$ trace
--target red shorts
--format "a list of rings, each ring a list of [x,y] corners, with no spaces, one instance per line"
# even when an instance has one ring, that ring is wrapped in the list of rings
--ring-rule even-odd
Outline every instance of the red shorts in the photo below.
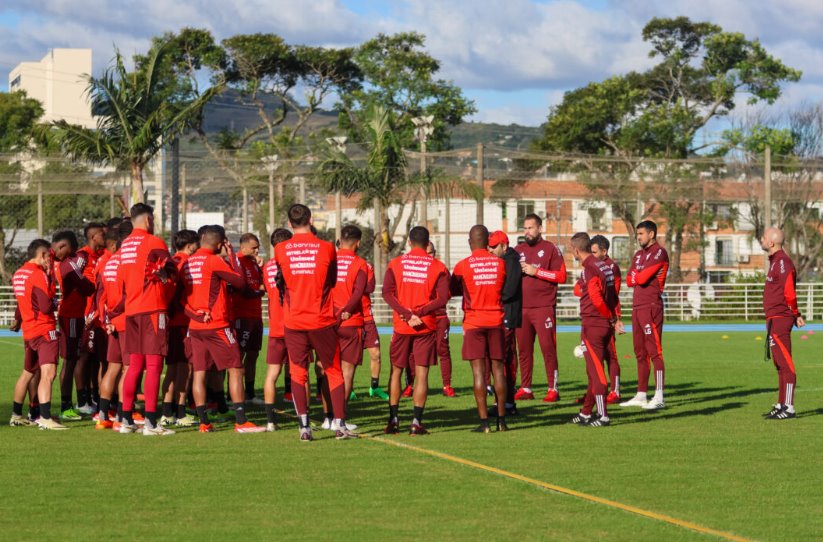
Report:
[[[107,350],[107,346],[106,342],[108,336],[105,329],[98,325],[83,329],[80,352],[99,354],[99,358],[106,354]],[[101,362],[106,360],[100,359]]]
[[[126,323],[125,340],[126,348],[129,353],[144,355],[156,355],[165,356],[168,348],[168,336],[167,323],[168,317],[165,312],[156,312],[126,316]]]
[[[71,359],[76,360],[79,356],[81,339],[84,331],[85,322],[85,318],[69,318],[59,317],[59,324],[60,329],[59,340],[59,356],[67,360],[69,354],[73,354]]]
[[[298,330],[286,329],[284,338],[288,352],[290,363],[306,369],[312,360],[312,350],[316,351],[318,360],[322,361],[325,365],[332,364],[339,366],[339,353],[338,338],[336,324],[325,328],[310,330]],[[334,363],[336,358],[338,362]]]
[[[288,354],[284,337],[272,337],[270,336],[268,340],[268,346],[266,360],[267,365],[285,365],[288,361]]]
[[[341,361],[357,366],[361,365],[363,360],[363,328],[359,326],[340,326],[337,331]]]
[[[472,328],[464,330],[464,339],[462,349],[462,356],[464,360],[488,359],[502,361],[505,356],[505,335],[503,327],[484,327],[480,328]]]
[[[43,365],[58,363],[59,347],[57,335],[56,331],[50,331],[47,335],[41,336],[30,340],[24,341],[24,370],[30,373],[34,373]]]
[[[414,355],[413,365],[428,366],[433,366],[437,364],[436,349],[436,332],[432,332],[420,335],[407,335],[395,333],[392,336],[389,353],[391,364],[396,367],[403,368],[410,368],[410,358]]]
[[[189,330],[191,345],[191,360],[194,371],[205,371],[213,367],[220,371],[228,369],[242,368],[243,366],[239,348],[233,330],[229,327],[219,329]]]
[[[363,327],[364,333],[363,348],[366,349],[375,347],[379,348],[380,346],[379,333],[374,320],[366,320]]]
[[[115,363],[127,365],[129,364],[129,356],[125,348],[125,332],[114,331],[109,337],[107,344],[107,354],[106,358],[109,363]]]
[[[235,320],[234,327],[241,352],[247,353],[250,352],[259,352],[262,348],[263,329],[264,328],[262,319],[252,319],[240,318]]]
[[[188,336],[188,328],[179,326],[169,327],[168,340],[168,352],[166,358],[166,364],[169,365],[180,363],[188,363],[191,357],[191,350],[190,339]]]

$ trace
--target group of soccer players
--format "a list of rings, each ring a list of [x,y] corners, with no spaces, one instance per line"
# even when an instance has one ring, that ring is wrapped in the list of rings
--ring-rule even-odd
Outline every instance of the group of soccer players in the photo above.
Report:
[[[543,402],[557,403],[559,374],[556,341],[557,285],[566,282],[566,268],[560,248],[542,238],[542,220],[532,213],[524,218],[524,241],[512,248],[506,234],[477,224],[469,232],[470,255],[450,270],[436,258],[427,228],[418,225],[408,232],[408,250],[388,263],[381,294],[393,313],[393,331],[389,351],[391,369],[388,395],[380,387],[380,342],[370,305],[376,282],[373,267],[357,254],[363,233],[354,225],[344,226],[336,246],[316,236],[308,206],[295,203],[287,212],[291,229],[279,228],[271,234],[271,260],[262,262],[258,237],[244,233],[237,253],[220,225],[176,232],[173,255],[154,233],[153,208],[136,203],[127,218],[86,225],[87,246],[80,248],[73,231],[57,232],[51,242],[38,238],[28,246],[27,261],[12,277],[18,307],[14,329],[22,329],[25,347],[24,368],[14,390],[12,426],[36,425],[43,429],[66,429],[62,422],[93,415],[98,428],[154,436],[174,435],[170,426],[198,426],[201,433],[215,431],[212,416],[225,417],[230,410],[224,389],[226,382],[238,434],[278,430],[275,386],[281,372],[285,372],[288,399],[294,403],[301,441],[314,439],[309,418],[309,365],[313,360],[324,414],[323,426],[341,440],[358,436],[345,415],[357,368],[369,352],[371,379],[368,395],[388,400],[387,435],[400,432],[400,396],[412,396],[411,435],[427,434],[422,421],[428,394],[428,371],[440,358],[444,395],[453,396],[447,303],[452,296],[462,296],[464,338],[461,357],[470,363],[481,434],[491,432],[490,417],[495,418],[497,431],[508,431],[507,416],[517,414],[516,400],[534,399],[532,384],[535,337],[543,354],[548,386]],[[667,251],[657,243],[657,226],[647,219],[636,226],[639,249],[632,259],[625,283],[634,289],[631,321],[638,372],[638,393],[621,403],[620,372],[614,337],[623,332],[620,305],[621,271],[608,254],[609,242],[603,235],[574,234],[567,249],[582,267],[573,292],[579,297],[582,334],[576,353],[585,358],[588,387],[572,423],[593,427],[609,426],[608,404],[652,410],[664,408],[664,365],[662,352],[663,294],[668,267]],[[804,323],[797,309],[792,266],[782,247],[782,231],[770,229],[761,241],[772,262],[764,303],[769,322],[769,342],[780,377],[780,400],[767,416],[775,420],[793,417],[794,366],[791,357],[790,330]],[[269,295],[269,334],[263,400],[254,396],[255,370],[263,335],[262,296]],[[60,356],[64,361],[60,375],[61,402],[57,421],[51,412],[51,389]],[[245,407],[263,405],[268,423],[259,427],[247,419]],[[135,409],[141,384],[145,403],[143,417]],[[656,390],[650,399],[647,389],[653,366]],[[29,394],[29,415],[23,416],[23,403]],[[498,399],[489,409],[488,394]],[[514,390],[518,368],[521,386]],[[77,408],[71,400],[76,386]],[[164,358],[167,370],[161,384]],[[196,417],[186,412],[193,405]]]

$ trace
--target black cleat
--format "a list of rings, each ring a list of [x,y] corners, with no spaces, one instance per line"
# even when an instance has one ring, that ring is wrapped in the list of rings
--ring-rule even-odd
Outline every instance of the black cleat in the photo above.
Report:
[[[788,419],[795,418],[797,414],[793,411],[789,411],[785,406],[777,412],[772,415],[768,416],[767,419],[778,420]]]
[[[581,414],[583,413],[579,413],[573,417],[569,422],[569,423],[583,426],[587,425],[592,422],[592,417]]]
[[[487,433],[485,434],[491,433],[491,431],[490,426],[486,423],[481,423],[480,425],[473,429],[472,428],[472,432],[479,433]]]
[[[763,414],[763,417],[767,418],[771,418],[783,410],[784,406],[780,403],[776,403],[769,412]]]
[[[399,434],[400,430],[398,421],[396,419],[388,422],[388,423],[384,430],[384,434]]]
[[[587,425],[590,427],[605,427],[610,425],[610,419],[606,418],[605,419],[601,416],[591,419]]]
[[[505,419],[501,419],[499,418],[497,422],[497,430],[498,432],[502,432],[509,431],[509,428],[506,423]]]

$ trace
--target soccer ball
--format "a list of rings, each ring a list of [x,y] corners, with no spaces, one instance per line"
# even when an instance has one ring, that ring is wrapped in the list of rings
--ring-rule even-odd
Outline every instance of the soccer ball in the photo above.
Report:
[[[584,348],[582,344],[579,344],[574,347],[573,353],[575,357],[580,359],[584,357]]]

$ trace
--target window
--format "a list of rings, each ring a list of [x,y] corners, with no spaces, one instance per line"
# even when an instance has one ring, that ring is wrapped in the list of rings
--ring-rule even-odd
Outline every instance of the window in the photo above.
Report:
[[[707,205],[707,211],[713,222],[709,225],[709,229],[718,229],[719,227],[732,225],[737,215],[737,212],[733,205],[721,203]]]
[[[708,271],[706,279],[708,283],[717,284],[726,283],[732,272],[726,271]]]
[[[19,74],[18,76],[14,78],[11,82],[9,86],[9,90],[13,92],[14,91],[20,86],[21,82],[21,77]]]
[[[606,213],[606,208],[588,208],[588,231],[603,231],[607,230],[605,217]]]
[[[629,252],[629,238],[626,236],[616,236],[612,238],[609,254],[613,259],[619,262],[626,262],[630,259],[631,255]]]
[[[526,215],[534,213],[535,207],[535,201],[517,201],[517,221],[518,227],[522,226]]]
[[[735,265],[733,241],[730,239],[717,239],[715,242],[715,265],[726,266]]]

